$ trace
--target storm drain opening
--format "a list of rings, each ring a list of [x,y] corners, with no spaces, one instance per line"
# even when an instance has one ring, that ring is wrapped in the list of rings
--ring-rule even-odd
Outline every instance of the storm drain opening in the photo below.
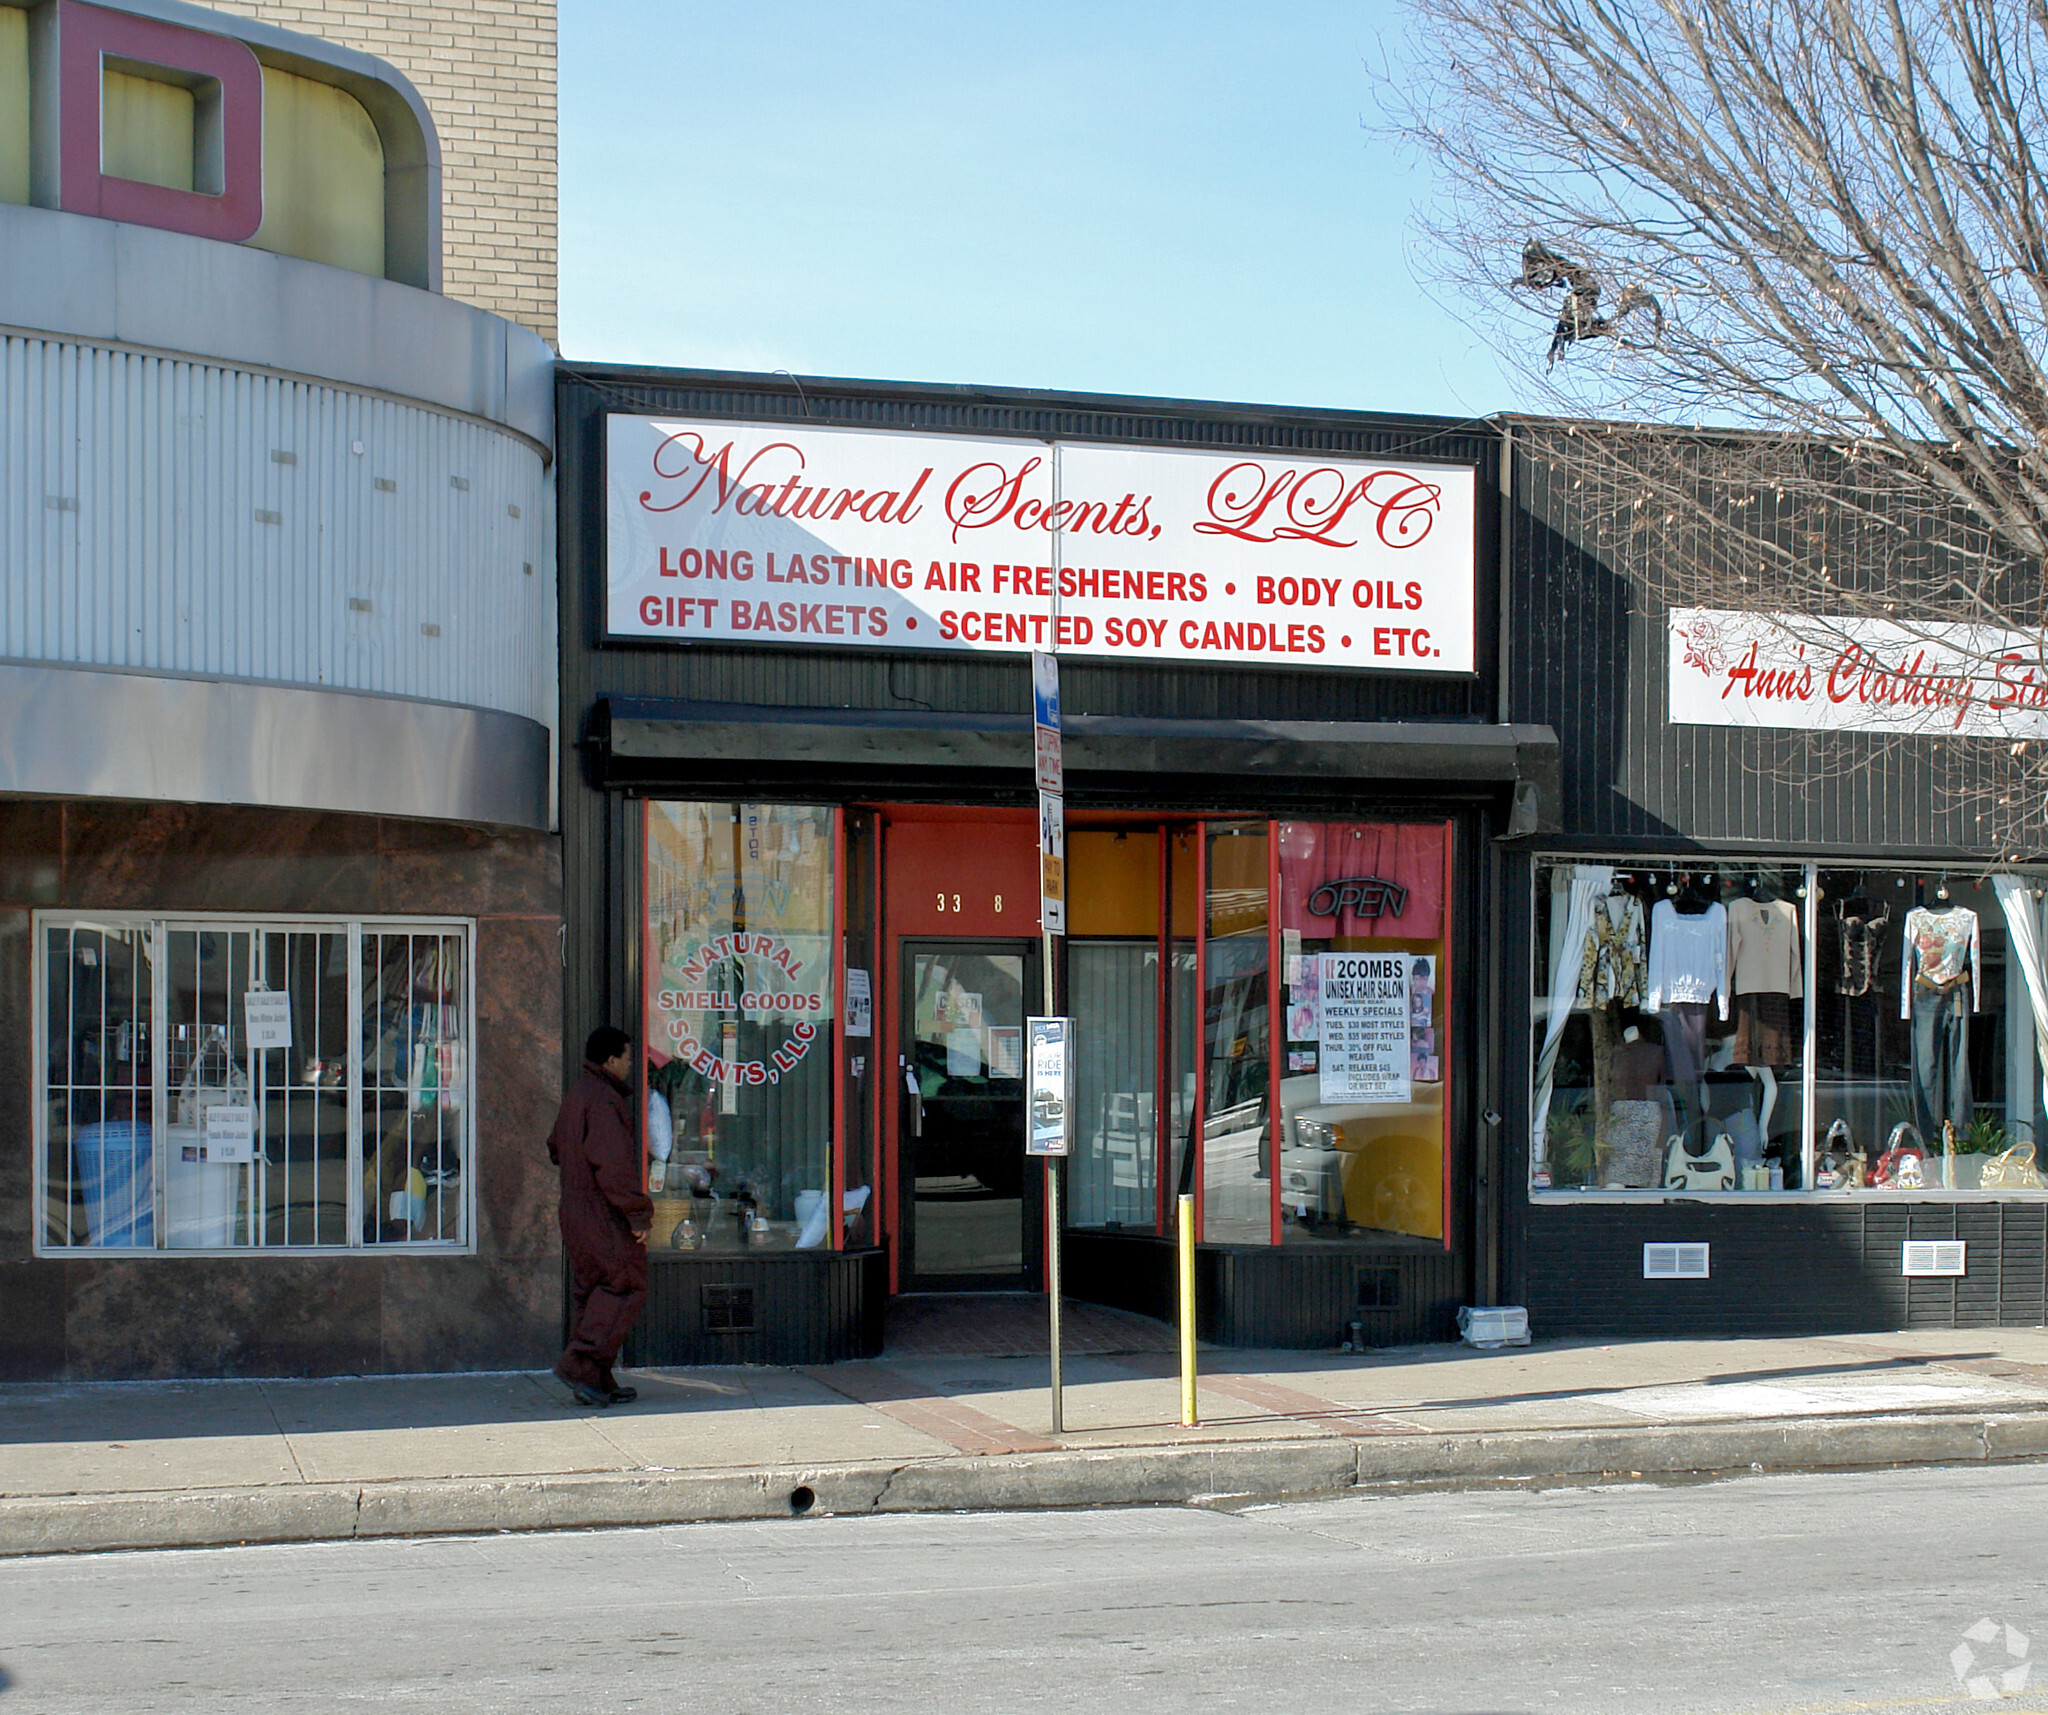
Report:
[[[816,1498],[814,1492],[809,1486],[799,1485],[790,1492],[788,1499],[789,1508],[793,1516],[802,1516],[813,1509]]]

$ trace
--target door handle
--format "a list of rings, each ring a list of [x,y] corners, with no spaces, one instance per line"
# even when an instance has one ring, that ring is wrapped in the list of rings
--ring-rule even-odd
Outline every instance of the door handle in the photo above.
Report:
[[[906,1069],[905,1076],[912,1138],[921,1138],[923,1126],[923,1100],[915,1071]]]

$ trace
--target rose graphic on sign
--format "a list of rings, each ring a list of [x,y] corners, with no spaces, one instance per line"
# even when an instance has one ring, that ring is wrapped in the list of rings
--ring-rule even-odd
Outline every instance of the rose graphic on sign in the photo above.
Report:
[[[1681,635],[1684,646],[1684,664],[1709,675],[1720,671],[1725,664],[1725,657],[1721,644],[1719,626],[1706,615],[1698,615],[1682,628]]]

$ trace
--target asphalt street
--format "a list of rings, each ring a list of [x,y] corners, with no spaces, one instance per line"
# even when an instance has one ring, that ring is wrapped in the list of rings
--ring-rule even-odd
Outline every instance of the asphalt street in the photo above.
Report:
[[[991,1711],[1046,1707],[1118,1711],[1272,1710],[1649,1712],[2047,1709],[2048,1605],[2048,1470],[2026,1467],[1736,1479],[1684,1487],[1641,1485],[1379,1496],[1249,1508],[798,1519],[613,1532],[275,1546],[0,1562],[0,1715],[233,1709],[332,1710],[431,1704],[436,1710]]]

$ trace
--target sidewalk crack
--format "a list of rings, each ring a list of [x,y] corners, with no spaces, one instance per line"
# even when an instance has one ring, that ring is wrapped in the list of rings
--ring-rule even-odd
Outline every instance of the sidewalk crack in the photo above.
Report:
[[[297,1454],[291,1435],[286,1430],[265,1385],[260,1381],[256,1384],[261,1398],[282,1441],[297,1481],[302,1484],[308,1481]]]

